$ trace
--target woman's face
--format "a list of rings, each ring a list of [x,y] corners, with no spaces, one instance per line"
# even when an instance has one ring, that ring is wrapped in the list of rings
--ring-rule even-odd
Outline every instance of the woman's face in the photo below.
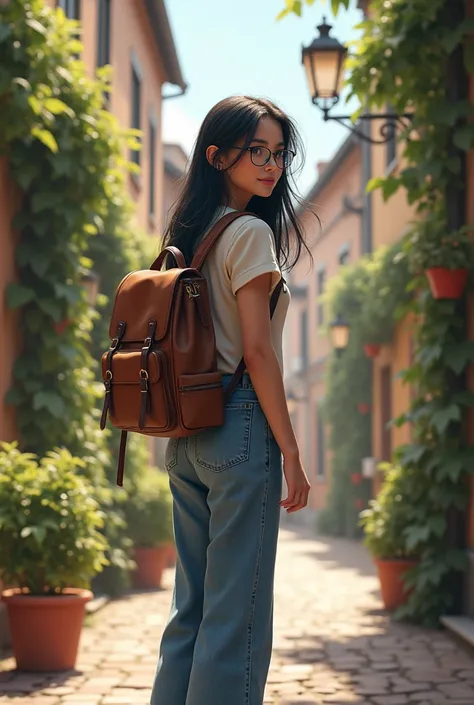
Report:
[[[249,147],[253,151],[253,156],[248,150],[243,153],[242,157],[234,166],[228,167],[238,157],[239,149],[245,145],[245,137],[238,141],[224,156],[219,157],[216,167],[226,169],[225,176],[230,197],[230,206],[240,210],[244,209],[252,196],[269,197],[282,175],[282,169],[277,166],[274,154],[285,148],[281,124],[269,117],[262,117]],[[264,166],[257,166],[252,162],[263,162],[265,157],[268,153],[265,148],[269,149],[272,153],[269,161]]]

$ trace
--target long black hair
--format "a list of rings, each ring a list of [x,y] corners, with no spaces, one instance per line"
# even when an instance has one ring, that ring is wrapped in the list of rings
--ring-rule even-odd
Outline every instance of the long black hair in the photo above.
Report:
[[[267,116],[278,122],[282,129],[285,148],[294,150],[299,157],[300,169],[304,159],[304,150],[294,122],[270,100],[245,96],[232,96],[217,103],[206,116],[201,127],[195,144],[189,169],[184,179],[182,191],[164,236],[164,245],[174,245],[182,251],[189,266],[198,242],[207,232],[218,208],[229,202],[223,170],[218,170],[207,161],[206,150],[211,144],[219,147],[213,157],[213,163],[240,139],[245,139],[244,148],[249,146],[254,136],[260,119]],[[271,195],[267,198],[256,196],[252,197],[245,209],[254,213],[271,227],[275,237],[277,257],[282,268],[291,269],[300,257],[303,247],[311,257],[292,198],[298,203],[303,203],[290,183],[294,175],[288,170],[284,170]],[[241,151],[228,168],[237,163],[246,152]]]

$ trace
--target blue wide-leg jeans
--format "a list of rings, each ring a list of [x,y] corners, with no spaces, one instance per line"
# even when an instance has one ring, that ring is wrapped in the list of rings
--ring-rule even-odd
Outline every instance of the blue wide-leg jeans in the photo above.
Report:
[[[173,499],[173,517],[177,554],[176,575],[171,609],[161,642],[158,665],[150,705],[262,705],[265,685],[270,662],[273,634],[273,589],[282,486],[281,454],[257,399],[249,377],[245,375],[226,406],[224,426],[191,437],[170,440],[166,452],[166,463]]]

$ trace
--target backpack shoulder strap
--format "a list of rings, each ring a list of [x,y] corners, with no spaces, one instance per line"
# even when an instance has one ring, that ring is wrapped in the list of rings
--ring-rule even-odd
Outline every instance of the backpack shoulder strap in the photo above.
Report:
[[[224,231],[233,221],[242,216],[247,215],[257,217],[254,213],[243,211],[238,211],[229,213],[221,217],[199,244],[197,248],[191,263],[191,267],[197,269],[201,268],[207,256],[218,239]]]
[[[246,366],[244,358],[242,357],[230,381],[225,390],[224,395],[225,404],[229,401],[233,392],[240,381],[245,371]],[[282,290],[285,283],[286,283],[282,276],[273,291],[270,300],[270,319],[272,319]]]

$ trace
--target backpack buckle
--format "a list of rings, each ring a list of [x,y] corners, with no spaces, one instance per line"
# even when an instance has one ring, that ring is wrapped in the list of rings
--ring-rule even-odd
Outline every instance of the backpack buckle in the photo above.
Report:
[[[196,298],[200,296],[199,285],[199,284],[195,282],[191,282],[190,284],[187,284],[185,288],[189,298],[192,299],[192,298]]]

